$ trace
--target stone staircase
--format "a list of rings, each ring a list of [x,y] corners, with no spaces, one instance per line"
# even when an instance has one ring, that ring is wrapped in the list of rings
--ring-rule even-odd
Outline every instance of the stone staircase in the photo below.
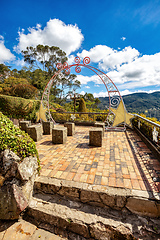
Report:
[[[34,184],[34,192],[27,211],[25,217],[40,227],[62,236],[67,239],[102,239],[100,240],[113,239],[160,239],[160,206],[159,195],[153,195],[153,193],[119,188],[114,188],[88,184],[45,177],[42,176],[37,178]]]

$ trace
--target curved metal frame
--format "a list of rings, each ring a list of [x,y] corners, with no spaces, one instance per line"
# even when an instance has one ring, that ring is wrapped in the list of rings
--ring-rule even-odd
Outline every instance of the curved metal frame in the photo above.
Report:
[[[90,62],[90,58],[89,57],[85,57],[83,60],[83,64],[80,63],[81,61],[79,57],[77,57],[79,56],[75,57],[75,64],[70,65],[66,62],[62,65],[61,63],[57,64],[57,68],[58,70],[53,76],[47,84],[44,90],[41,101],[43,108],[48,108],[48,112],[49,114],[48,118],[55,123],[55,122],[51,115],[49,108],[49,100],[50,90],[54,80],[57,76],[61,77],[61,75],[63,75],[62,71],[64,70],[66,74],[69,74],[71,70],[71,67],[75,67],[75,71],[78,73],[82,72],[81,71],[81,67],[85,67],[93,71],[101,80],[105,86],[107,90],[109,99],[109,112],[105,121],[104,121],[107,126],[107,128],[112,128],[112,126],[114,119],[115,115],[112,111],[111,108],[117,108],[121,100],[122,101],[123,101],[122,97],[116,86],[113,82],[105,73],[98,69],[87,64],[91,63]],[[125,123],[124,121],[124,125],[123,129],[125,129]],[[116,127],[113,128],[116,129]]]

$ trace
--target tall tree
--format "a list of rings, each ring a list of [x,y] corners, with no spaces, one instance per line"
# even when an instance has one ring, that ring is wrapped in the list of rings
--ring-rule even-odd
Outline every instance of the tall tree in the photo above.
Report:
[[[66,53],[59,48],[54,46],[51,47],[47,46],[39,45],[34,48],[35,47],[28,47],[27,46],[26,51],[22,51],[22,53],[24,57],[24,61],[28,63],[32,68],[34,70],[30,71],[29,82],[34,86],[41,90],[41,93],[47,83],[54,74],[57,69],[56,70],[57,63],[61,63],[62,64],[67,61]],[[63,72],[62,76],[57,76],[55,80],[54,78],[53,86],[51,90],[51,94],[54,95],[54,99],[59,103],[61,104],[71,91],[79,87],[80,87],[80,82],[76,79],[76,75],[72,74],[66,75],[64,71]],[[21,75],[25,73],[21,71]]]
[[[10,71],[9,67],[3,64],[0,64],[0,82],[4,82],[4,79],[8,76],[10,75]]]
[[[46,45],[37,45],[35,48],[31,46],[26,48],[26,50],[24,51],[22,51],[22,53],[24,57],[24,61],[26,62],[34,68],[36,69],[38,68],[44,70],[42,71],[47,71],[49,75],[53,75],[56,69],[57,62],[58,63],[62,63],[62,64],[67,61],[66,53],[59,48],[60,47],[52,46],[50,47]]]

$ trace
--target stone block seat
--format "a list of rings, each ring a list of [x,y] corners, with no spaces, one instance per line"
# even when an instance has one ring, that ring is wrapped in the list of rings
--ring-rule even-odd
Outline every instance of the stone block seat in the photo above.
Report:
[[[94,146],[101,147],[102,145],[103,129],[99,127],[94,127],[90,129],[89,134],[89,145]]]
[[[105,123],[103,123],[95,122],[94,127],[101,127],[103,130],[103,136],[104,138],[105,127]]]
[[[42,124],[43,129],[43,133],[44,135],[48,135],[52,134],[52,129],[54,125],[54,123],[52,122],[47,121],[49,122],[47,122],[43,121]]]
[[[66,122],[64,125],[64,127],[67,127],[67,136],[73,136],[75,133],[75,123],[70,122]]]
[[[59,126],[55,127],[52,129],[52,143],[57,144],[62,144],[66,143],[67,139],[67,128],[65,127],[57,127]]]
[[[36,124],[34,125],[28,126],[27,128],[27,132],[34,141],[36,142],[42,139],[42,125],[40,124]]]
[[[31,121],[20,121],[19,124],[19,128],[24,131],[27,132],[27,127],[30,126],[31,126]]]

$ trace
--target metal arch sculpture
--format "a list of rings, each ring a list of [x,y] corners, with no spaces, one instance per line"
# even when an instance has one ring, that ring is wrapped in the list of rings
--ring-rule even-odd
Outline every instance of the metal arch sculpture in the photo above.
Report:
[[[87,64],[91,63],[90,62],[90,58],[86,56],[83,60],[83,64],[82,65],[81,60],[78,56],[74,58],[75,64],[69,65],[66,61],[64,64],[58,63],[57,66],[58,71],[55,73],[46,86],[43,93],[41,101],[41,106],[43,106],[43,109],[48,109],[48,114],[47,119],[53,121],[55,124],[55,122],[51,115],[49,107],[49,100],[50,90],[54,80],[57,76],[61,78],[63,75],[62,71],[64,70],[65,74],[69,74],[71,70],[71,67],[75,67],[76,74],[81,72],[81,67],[85,67],[93,71],[101,80],[105,86],[107,90],[109,99],[109,110],[106,120],[105,118],[105,123],[106,127],[112,129],[116,129],[117,125],[113,127],[113,123],[115,118],[115,114],[114,110],[118,109],[119,104],[120,106],[120,101],[123,105],[124,113],[124,119],[126,118],[126,113],[128,112],[125,113],[126,110],[123,101],[122,97],[116,86],[113,82],[105,73],[98,69]],[[124,129],[125,131],[126,121],[124,120],[122,129]]]

